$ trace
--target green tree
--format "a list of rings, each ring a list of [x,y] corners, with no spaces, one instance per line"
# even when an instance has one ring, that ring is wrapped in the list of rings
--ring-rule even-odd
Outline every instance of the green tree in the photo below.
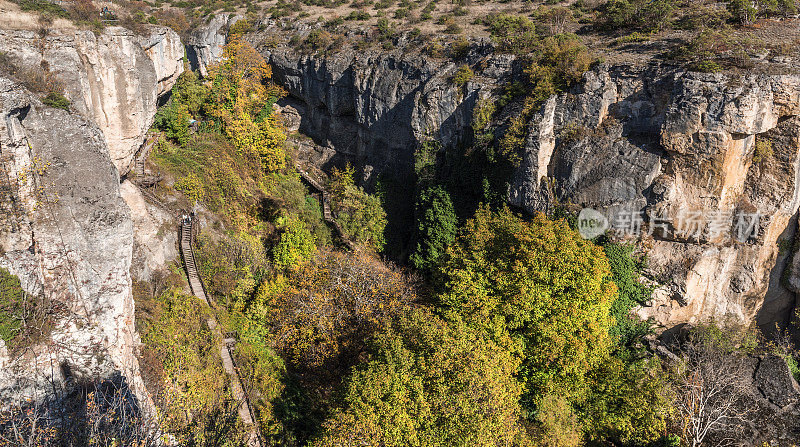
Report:
[[[649,331],[650,325],[631,314],[631,310],[637,305],[645,303],[653,290],[639,281],[639,273],[642,267],[641,263],[634,258],[633,251],[635,247],[631,245],[623,245],[610,242],[603,245],[604,251],[609,261],[612,273],[613,280],[618,289],[619,297],[611,307],[611,314],[614,320],[614,325],[611,329],[610,334],[615,344],[619,347],[628,347]]]
[[[21,286],[20,279],[4,268],[0,268],[0,339],[7,343],[21,330],[24,319],[24,313],[27,297]]]
[[[458,320],[448,323],[421,309],[416,309],[402,317],[374,338],[367,361],[355,369],[348,382],[344,408],[336,412],[324,425],[324,433],[311,445],[322,446],[378,445],[389,447],[430,446],[506,446],[523,436],[519,421],[520,410],[518,404],[521,388],[513,376],[519,361],[480,332],[473,330]]]
[[[360,243],[374,250],[379,251],[383,248],[385,241],[384,232],[387,222],[386,213],[378,196],[368,194],[361,188],[354,184],[352,167],[348,166],[345,170],[339,170],[334,168],[329,186],[331,194],[331,206],[336,215],[336,220],[350,239]]]
[[[155,127],[165,132],[167,138],[178,142],[183,145],[188,138],[189,122],[191,119],[187,105],[171,99],[168,105],[158,110],[155,116],[154,121]]]
[[[759,12],[757,5],[753,0],[729,0],[727,7],[734,19],[744,25],[749,25],[755,20]]]
[[[455,243],[450,246],[440,271],[444,289],[440,299],[446,315],[455,318],[463,317],[469,324],[481,328],[496,337],[510,333],[513,343],[505,347],[516,352],[524,358],[521,377],[527,388],[526,401],[534,406],[541,397],[555,392],[570,395],[584,388],[584,375],[607,357],[610,344],[609,331],[611,326],[610,309],[617,296],[606,257],[601,248],[583,239],[563,221],[552,221],[539,214],[530,223],[522,220],[507,209],[494,213],[483,205],[462,230]]]
[[[580,404],[585,429],[590,439],[596,441],[610,441],[617,445],[647,445],[662,438],[667,428],[667,422],[672,412],[666,379],[657,361],[644,362],[640,361],[629,365],[619,359],[612,357],[590,372],[588,376],[590,390],[587,394],[587,399]]]
[[[301,220],[294,218],[288,218],[278,243],[273,249],[273,260],[277,268],[294,268],[306,260],[313,254],[316,249],[314,239],[306,225]]]
[[[190,115],[194,117],[199,117],[204,106],[208,99],[210,93],[208,87],[199,81],[197,74],[193,71],[188,70],[181,74],[171,90],[171,99],[181,104],[185,104]]]
[[[440,187],[433,187],[423,191],[415,206],[417,218],[416,238],[417,242],[414,251],[410,257],[411,262],[416,268],[426,270],[433,268],[439,259],[443,255],[447,248],[455,239],[458,221],[453,204],[447,191]]]

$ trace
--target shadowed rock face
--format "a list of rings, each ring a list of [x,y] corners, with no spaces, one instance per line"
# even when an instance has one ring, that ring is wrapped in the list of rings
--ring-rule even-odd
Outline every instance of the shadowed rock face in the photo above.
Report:
[[[7,352],[0,352],[0,403],[10,404],[19,399],[41,396],[64,384],[69,378],[79,381],[110,377],[122,372],[136,388],[142,386],[134,351],[137,341],[133,322],[134,306],[131,294],[130,270],[133,241],[133,227],[128,208],[120,195],[118,173],[112,162],[102,133],[96,125],[75,114],[43,106],[36,97],[11,81],[0,77],[0,166],[11,213],[0,220],[0,264],[21,278],[24,290],[60,304],[64,311],[58,315],[51,335],[30,348],[11,357]]]
[[[270,44],[269,35],[281,32],[279,25],[266,21],[259,26],[260,31],[247,37],[271,64],[275,81],[289,93],[284,103],[296,108],[301,116],[300,131],[313,138],[319,146],[335,148],[338,156],[361,166],[372,166],[375,173],[388,172],[402,176],[411,172],[414,151],[424,140],[437,139],[447,146],[453,146],[471,137],[469,130],[474,105],[479,98],[488,96],[510,71],[513,58],[503,55],[489,56],[487,46],[476,47],[464,60],[457,63],[447,59],[432,59],[398,51],[387,52],[376,49],[361,51],[346,49],[328,57],[303,54],[294,49]],[[481,65],[472,81],[461,87],[454,86],[450,78],[462,63],[476,64],[480,59]]]
[[[46,67],[64,85],[66,95],[75,109],[85,117],[95,122],[102,132],[114,164],[123,176],[130,170],[134,154],[142,143],[147,131],[152,124],[159,96],[167,93],[183,70],[183,46],[178,35],[169,28],[150,26],[146,35],[138,36],[122,27],[108,27],[98,36],[90,31],[68,30],[55,30],[43,36],[32,31],[0,31],[0,50],[12,56],[17,63],[24,67]]]

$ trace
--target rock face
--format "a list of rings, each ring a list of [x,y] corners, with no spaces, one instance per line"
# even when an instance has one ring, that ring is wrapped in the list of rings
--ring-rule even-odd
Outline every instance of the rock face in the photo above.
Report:
[[[530,120],[521,163],[510,182],[508,202],[529,212],[545,210],[560,202],[595,208],[608,216],[618,230],[628,222],[648,253],[649,275],[661,284],[640,314],[665,327],[711,319],[756,322],[764,328],[787,323],[794,306],[799,274],[783,274],[792,259],[791,246],[797,227],[800,123],[800,76],[749,75],[739,78],[718,74],[696,74],[657,65],[638,67],[600,67],[589,73],[574,91],[550,98]],[[411,173],[414,150],[426,139],[436,138],[448,149],[469,141],[474,104],[516,71],[513,58],[492,54],[489,49],[475,48],[463,62],[472,65],[476,76],[460,89],[448,82],[457,65],[412,54],[344,50],[329,56],[305,55],[273,43],[270,37],[281,30],[267,21],[249,38],[270,61],[276,82],[290,93],[285,102],[301,115],[300,130],[324,148],[321,155],[308,157],[326,166],[342,157],[375,172]],[[800,272],[800,262],[795,257],[793,270]]]
[[[167,93],[183,70],[183,46],[178,35],[168,28],[152,26],[146,35],[138,36],[122,27],[108,27],[98,36],[90,31],[70,30],[54,30],[44,35],[31,31],[0,31],[0,50],[12,56],[19,65],[28,69],[49,70],[64,85],[66,96],[78,112],[96,123],[103,133],[112,160],[122,176],[130,170],[134,154],[142,143],[156,110],[158,96]]]
[[[450,80],[458,66],[454,61],[422,58],[418,55],[396,52],[344,50],[329,57],[300,54],[294,49],[263,44],[271,33],[278,32],[273,23],[262,25],[263,31],[249,37],[271,65],[276,83],[288,91],[288,98],[282,102],[296,109],[302,118],[299,129],[321,146],[335,148],[337,155],[362,166],[373,166],[378,173],[387,170],[407,174],[413,164],[413,152],[424,140],[437,139],[447,146],[454,146],[468,136],[475,102],[490,92],[510,70],[512,59],[505,56],[487,56],[485,47],[477,48],[467,56],[466,64],[482,60],[482,69],[472,81],[460,87],[455,86]]]
[[[149,280],[154,272],[165,269],[167,265],[178,257],[178,240],[175,222],[175,217],[163,210],[147,202],[138,187],[128,180],[119,185],[122,197],[129,208],[134,227],[133,262],[131,266],[132,279]]]
[[[551,98],[530,124],[523,161],[516,174],[509,195],[511,203],[532,212],[546,209],[556,200],[594,208],[607,214],[622,233],[639,233],[647,245],[650,273],[663,285],[656,290],[651,304],[638,312],[665,326],[702,321],[711,317],[745,323],[755,321],[765,328],[787,323],[795,302],[794,292],[786,288],[781,276],[789,258],[796,227],[800,125],[800,77],[756,75],[735,79],[723,76],[670,71],[654,66],[640,69],[605,67],[586,75],[584,83],[573,92]],[[624,231],[641,225],[642,231]]]
[[[134,351],[138,342],[134,327],[130,272],[133,243],[133,227],[128,208],[120,195],[118,172],[111,160],[104,136],[98,126],[76,114],[43,106],[35,96],[11,81],[0,77],[0,157],[2,172],[4,214],[0,221],[0,264],[20,278],[24,289],[59,307],[51,334],[23,351],[11,353],[0,350],[0,407],[21,399],[36,398],[75,381],[107,378],[117,373],[123,373],[141,394],[143,390]]]
[[[223,51],[227,36],[227,32],[229,28],[244,17],[237,14],[229,13],[216,15],[207,23],[199,27],[192,33],[187,42],[187,55],[193,70],[197,70],[203,77],[207,76],[209,66],[221,60]]]

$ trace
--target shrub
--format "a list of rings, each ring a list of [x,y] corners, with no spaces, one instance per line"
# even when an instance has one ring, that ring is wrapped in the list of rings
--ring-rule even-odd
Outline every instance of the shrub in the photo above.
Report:
[[[771,140],[766,138],[756,138],[756,142],[753,155],[753,164],[760,164],[771,158],[773,155],[773,144]]]
[[[445,28],[444,32],[447,34],[459,34],[463,32],[463,30],[461,26],[455,23],[451,23]]]
[[[471,44],[465,37],[460,37],[454,41],[450,43],[449,50],[449,55],[454,59],[459,59],[463,58],[467,56],[471,48]]]
[[[18,3],[22,11],[33,11],[41,13],[47,16],[58,17],[64,18],[68,17],[67,11],[60,6],[52,2],[45,0],[18,0]]]
[[[331,35],[328,31],[319,29],[311,31],[306,39],[306,44],[311,50],[319,52],[325,52],[333,42],[333,39]]]
[[[464,85],[473,78],[474,74],[471,68],[467,65],[462,65],[457,69],[456,73],[452,76],[451,81],[455,86],[460,87]]]
[[[519,55],[527,54],[535,49],[539,40],[535,32],[535,25],[527,17],[502,14],[494,17],[487,18],[489,30],[492,38],[498,46],[498,50]]]
[[[677,0],[609,0],[602,8],[598,20],[600,27],[607,30],[630,29],[636,29],[648,31],[659,31],[667,25],[677,5]]]
[[[57,92],[50,92],[46,97],[42,99],[42,103],[50,107],[57,108],[65,110],[69,110],[70,101],[61,94]]]
[[[21,329],[25,318],[25,305],[28,300],[27,294],[22,290],[19,278],[13,275],[6,269],[0,267],[0,338],[8,344]]]
[[[289,218],[287,223],[280,236],[280,240],[273,249],[272,253],[275,266],[282,269],[294,268],[304,262],[312,255],[316,248],[313,237],[308,229],[303,222],[295,218]]]
[[[189,134],[189,122],[191,119],[187,105],[179,102],[175,100],[171,100],[167,105],[159,109],[154,118],[154,126],[165,133],[166,137],[181,144],[185,144]]]
[[[744,25],[748,25],[752,23],[759,13],[759,9],[755,3],[751,0],[729,0],[727,6],[728,11],[729,11],[734,19]]]
[[[608,242],[602,246],[609,261],[613,280],[617,287],[619,296],[611,307],[610,312],[615,322],[609,333],[618,347],[629,347],[649,331],[649,323],[640,321],[636,316],[631,314],[632,309],[637,305],[645,303],[652,292],[652,288],[643,285],[639,280],[640,275],[643,265],[639,260],[635,259],[633,254],[634,246]]]

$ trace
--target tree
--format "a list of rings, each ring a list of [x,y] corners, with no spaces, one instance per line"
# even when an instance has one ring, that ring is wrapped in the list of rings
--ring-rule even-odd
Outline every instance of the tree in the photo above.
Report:
[[[277,348],[298,370],[313,370],[330,375],[346,371],[364,348],[364,341],[392,316],[399,312],[405,304],[416,299],[414,291],[404,275],[383,265],[380,261],[364,253],[350,254],[322,251],[317,257],[284,279],[263,282],[257,294],[255,307],[249,312],[259,321],[271,327]]]
[[[387,222],[386,213],[378,196],[367,194],[362,188],[355,185],[353,178],[353,168],[348,165],[343,171],[334,167],[328,187],[330,191],[331,206],[336,215],[336,220],[346,234],[349,239],[358,242],[375,251],[379,251],[383,248],[385,241],[384,232]]]
[[[750,25],[756,18],[759,12],[757,5],[753,0],[729,0],[727,7],[734,19],[738,21],[743,25]]]
[[[750,410],[743,404],[751,378],[745,375],[745,356],[750,334],[738,332],[735,328],[720,328],[710,324],[693,330],[681,347],[680,356],[681,360],[675,367],[673,375],[674,404],[679,417],[683,437],[693,447],[703,445],[708,440],[716,436],[723,441],[734,440]]]
[[[475,331],[460,321],[447,322],[421,309],[416,309],[400,317],[372,340],[368,359],[356,368],[348,382],[343,407],[324,423],[322,435],[311,445],[316,446],[345,446],[378,445],[387,447],[428,446],[508,446],[525,436],[519,424],[520,410],[517,402],[522,389],[513,376],[518,366],[518,360],[479,331]]]
[[[296,218],[289,218],[278,243],[273,249],[273,260],[277,268],[294,268],[306,260],[312,255],[316,248],[313,237],[304,223]]]
[[[592,441],[612,441],[616,445],[649,445],[661,438],[666,430],[668,420],[673,412],[665,376],[657,360],[626,363],[616,357],[612,357],[588,373],[589,391],[586,399],[579,403],[586,433]]]
[[[183,145],[188,137],[189,123],[191,116],[186,105],[175,100],[170,100],[168,105],[159,109],[156,114],[154,120],[154,125],[159,129],[165,132],[167,138],[178,142]]]
[[[494,213],[483,205],[462,230],[455,243],[450,246],[440,271],[443,291],[439,298],[445,314],[453,318],[462,318],[468,323],[502,339],[503,334],[510,334],[513,343],[505,348],[519,353],[524,359],[521,377],[527,388],[526,400],[533,405],[545,394],[556,393],[570,395],[584,388],[584,375],[607,358],[610,341],[608,333],[611,326],[609,310],[617,295],[606,258],[601,248],[583,239],[563,221],[552,221],[539,214],[530,223],[522,220],[507,209]]]
[[[259,157],[264,169],[269,172],[274,172],[284,167],[286,154],[283,147],[286,137],[278,116],[272,106],[277,99],[286,93],[271,81],[271,68],[259,53],[238,34],[230,34],[223,52],[223,61],[209,69],[209,76],[212,80],[208,111],[210,115],[221,120],[225,133],[241,153]]]
[[[653,290],[639,281],[639,273],[642,267],[641,263],[633,255],[634,246],[608,242],[602,245],[609,262],[612,273],[612,278],[618,289],[619,298],[615,301],[611,308],[611,314],[614,320],[614,324],[610,332],[613,341],[619,348],[631,346],[637,340],[648,332],[650,328],[650,323],[641,320],[630,312],[634,307],[645,302]]]
[[[449,246],[455,239],[458,221],[453,204],[447,191],[440,187],[432,187],[422,192],[415,206],[417,215],[416,242],[415,250],[409,258],[416,268],[424,270],[432,269]]]

